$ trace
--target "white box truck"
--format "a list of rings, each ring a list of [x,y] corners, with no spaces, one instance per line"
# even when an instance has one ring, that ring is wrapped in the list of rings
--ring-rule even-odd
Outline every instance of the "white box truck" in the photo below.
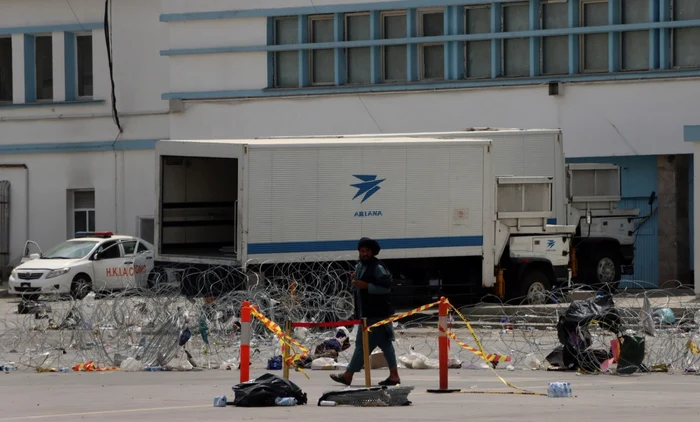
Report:
[[[640,209],[618,209],[617,205],[621,199],[621,177],[619,165],[611,164],[585,163],[565,164],[562,130],[557,129],[470,128],[462,131],[438,132],[314,136],[310,138],[363,139],[381,139],[399,137],[411,137],[457,139],[487,138],[494,142],[494,167],[496,175],[535,176],[553,177],[553,214],[548,220],[549,224],[576,225],[577,229],[573,242],[574,266],[573,281],[578,283],[599,286],[605,285],[616,290],[623,275],[634,275],[635,235],[651,214],[640,216]],[[656,194],[651,192],[649,203],[651,210]],[[299,137],[282,136],[267,139],[294,139]]]
[[[527,296],[537,302],[553,284],[568,279],[571,237],[577,227],[546,224],[553,212],[552,189],[557,182],[553,177],[497,176],[494,169],[495,155],[492,140],[472,138],[397,137],[344,139],[333,138],[222,140],[163,140],[156,143],[158,208],[155,220],[156,266],[164,271],[169,267],[183,272],[183,288],[186,294],[212,294],[209,287],[230,288],[239,282],[234,275],[251,274],[270,278],[283,264],[309,265],[320,262],[341,266],[357,259],[356,242],[365,235],[379,240],[382,248],[380,256],[397,278],[410,277],[418,284],[439,278],[444,292],[457,302],[468,294],[478,299],[482,288],[506,291],[506,281],[516,296]]]

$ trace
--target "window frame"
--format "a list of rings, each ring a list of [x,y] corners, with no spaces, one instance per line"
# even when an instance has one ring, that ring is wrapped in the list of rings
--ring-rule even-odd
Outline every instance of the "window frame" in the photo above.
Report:
[[[567,52],[566,61],[568,66],[569,59],[568,59],[570,47],[568,44],[568,39],[569,35],[556,35],[552,36],[543,36],[539,37],[539,64],[540,74],[543,76],[562,76],[570,74],[568,67],[564,73],[545,73],[545,59],[546,55],[545,42],[544,42],[546,38],[567,37]],[[564,4],[568,6],[568,0],[540,0],[539,7],[539,22],[540,28],[545,29],[545,19],[546,19],[545,14],[546,5],[553,4]]]
[[[609,58],[605,59],[608,61],[608,67],[604,69],[598,69],[586,70],[585,65],[585,43],[586,35],[595,35],[600,33],[594,34],[583,34],[579,35],[579,68],[578,70],[580,74],[602,74],[609,73],[609,66],[610,68]],[[585,6],[589,4],[604,4],[608,5],[609,1],[618,1],[616,0],[581,0],[579,3],[579,21],[578,23],[580,27],[586,27],[585,12]],[[605,32],[606,35],[609,43],[609,34]]]
[[[520,39],[528,40],[528,52],[530,48],[528,37],[524,37],[522,38],[502,38],[500,41],[500,61],[501,73],[500,77],[505,78],[525,78],[530,76],[530,70],[521,75],[506,75],[506,47],[507,41],[512,41]],[[514,6],[527,6],[529,11],[529,3],[526,1],[514,1],[502,3],[500,17],[500,32],[505,33],[510,31],[505,31],[506,16],[506,8]],[[528,70],[531,64],[528,59]],[[544,37],[539,37],[540,41]]]
[[[56,81],[55,74],[54,58],[55,50],[53,46],[53,33],[37,33],[32,35],[31,33],[34,50],[34,56],[32,59],[34,67],[34,103],[52,103],[56,101],[54,93]],[[51,85],[51,98],[39,98],[39,84],[38,77],[39,77],[37,56],[38,52],[37,44],[38,38],[49,38],[51,42]]]
[[[372,50],[373,47],[368,46],[366,47],[349,47],[344,48],[345,68],[344,85],[355,86],[362,86],[373,85],[372,78],[372,66],[371,62]],[[370,62],[368,65],[370,72],[370,79],[369,83],[362,83],[350,82],[349,78],[350,72],[349,50],[355,48],[365,48],[369,49],[370,55]],[[348,27],[349,29],[348,21],[350,17],[365,16],[369,19],[371,25],[371,12],[354,12],[352,13],[345,13],[343,17],[344,24],[343,29],[343,40],[348,42]],[[372,40],[372,31],[370,27],[370,32],[368,40]],[[383,54],[383,50],[382,52],[379,54]]]
[[[463,58],[464,80],[487,80],[492,79],[491,73],[493,72],[491,61],[493,52],[490,52],[489,68],[490,70],[489,75],[484,76],[474,77],[469,75],[468,44],[471,42],[479,42],[477,41],[464,41],[462,46],[463,50]],[[468,30],[469,17],[468,12],[469,10],[480,9],[486,9],[489,13],[490,17],[492,5],[491,3],[484,3],[486,4],[465,5],[463,11],[464,11],[463,18],[464,30],[465,34],[471,34]],[[489,23],[489,33],[492,33],[493,29],[490,20]],[[486,40],[490,44],[491,40]]]
[[[671,69],[684,70],[692,69],[696,69],[700,68],[700,64],[696,65],[685,66],[677,65],[675,58],[675,48],[676,40],[675,42],[676,32],[677,29],[687,29],[685,28],[670,28],[669,35],[669,65]],[[669,15],[671,21],[675,21],[675,12],[676,0],[669,0]],[[689,28],[697,28],[695,27],[686,27]]]
[[[76,232],[75,221],[77,213],[84,213],[85,219],[86,231],[96,231],[96,200],[95,189],[72,189],[71,192],[72,201],[71,208],[73,218],[71,220],[72,229],[71,232],[73,237]],[[93,208],[76,208],[76,192],[88,192],[92,193],[93,199]],[[94,214],[94,222],[95,227],[91,229],[89,224],[90,222],[89,213],[91,210]]]
[[[441,77],[429,78],[425,77],[425,55],[424,51],[425,47],[442,46],[444,52],[445,42],[424,43],[418,44],[417,53],[419,68],[419,79],[429,81],[437,81],[445,79],[446,71],[443,59],[443,76]],[[424,27],[423,16],[433,14],[441,14],[443,19],[443,35],[445,35],[445,27],[444,23],[445,15],[445,7],[440,6],[438,7],[433,7],[417,9],[416,11],[417,25],[417,33],[419,37],[424,37]]]
[[[382,84],[401,84],[411,82],[407,79],[386,79],[386,46],[382,45],[380,54],[381,72],[380,72]],[[401,10],[380,11],[380,39],[384,40],[385,39],[385,17],[400,16],[407,20],[409,10],[403,9]],[[408,33],[404,34],[404,38],[408,37]],[[401,46],[399,43],[393,46]],[[408,48],[407,44],[403,45]],[[408,29],[408,21],[407,24]]]
[[[278,70],[279,70],[278,54],[284,51],[276,51],[272,54],[273,58],[273,69],[272,82],[273,88],[280,89],[293,89],[298,88],[299,84],[298,81],[295,86],[279,86]],[[298,28],[299,21],[299,17],[296,15],[288,15],[286,16],[279,16],[272,19],[272,37],[273,45],[285,45],[283,44],[277,44],[277,22],[281,20],[295,20]],[[297,38],[297,44],[301,41]],[[297,65],[299,61],[297,57]],[[298,53],[298,50],[293,52]]]
[[[329,49],[309,50],[308,59],[308,66],[309,86],[335,86],[335,76],[331,82],[322,82],[318,83],[314,82],[314,73],[313,69],[314,59],[314,51],[329,50],[333,53],[335,49],[331,48]],[[313,45],[313,21],[331,21],[334,27],[334,14],[319,14],[317,15],[309,15],[307,21],[307,29],[308,43]],[[333,70],[335,75],[335,61]],[[335,32],[334,28],[333,32]]]
[[[75,50],[74,66],[75,64],[75,98],[83,100],[88,99],[93,99],[95,94],[95,86],[94,82],[95,68],[95,58],[94,54],[95,52],[93,46],[94,39],[92,31],[87,31],[83,32],[77,32],[72,35]],[[90,37],[91,43],[91,57],[92,59],[90,63],[92,78],[92,95],[80,95],[80,67],[79,69],[80,58],[78,44],[78,37]]]
[[[647,67],[640,69],[626,69],[624,65],[625,63],[624,57],[625,53],[625,34],[645,32],[647,36],[647,51],[649,47],[649,42],[648,38],[649,30],[636,30],[634,31],[622,31],[619,33],[618,52],[619,72],[626,73],[632,73],[649,71],[650,66],[652,59],[651,55],[647,55]],[[619,10],[620,24],[626,24],[625,20],[624,5],[625,0],[619,0]],[[651,21],[650,17],[647,10],[647,22]]]
[[[10,104],[14,103],[14,77],[13,70],[14,62],[13,58],[14,50],[12,42],[12,36],[7,36],[3,35],[0,36],[0,40],[4,39],[9,40],[10,50],[10,61],[9,63],[10,75],[9,79],[10,83],[10,89],[9,93],[11,99],[7,100],[0,99],[0,104]]]

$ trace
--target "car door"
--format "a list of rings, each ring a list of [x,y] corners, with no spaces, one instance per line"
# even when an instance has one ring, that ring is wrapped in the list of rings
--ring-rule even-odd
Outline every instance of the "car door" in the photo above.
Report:
[[[135,285],[141,287],[148,287],[148,277],[154,266],[154,251],[148,247],[145,242],[139,240],[134,261],[134,269]]]
[[[124,284],[123,278],[125,277],[124,263],[124,259],[119,241],[115,240],[111,240],[103,243],[98,247],[93,256],[93,266],[95,279],[93,281],[93,287],[95,291],[115,289]]]
[[[122,248],[123,248],[124,258],[123,264],[125,275],[121,280],[121,285],[114,288],[125,289],[132,289],[137,287],[136,260],[138,259],[137,252],[137,245],[138,241],[134,239],[135,240],[125,240],[121,242]]]

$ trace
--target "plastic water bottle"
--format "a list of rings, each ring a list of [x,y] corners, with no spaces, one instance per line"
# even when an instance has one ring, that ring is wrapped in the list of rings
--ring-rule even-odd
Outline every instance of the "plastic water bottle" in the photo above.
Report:
[[[294,406],[297,404],[297,400],[295,398],[291,397],[288,397],[284,398],[277,398],[274,403],[278,406]]]
[[[4,371],[5,372],[17,371],[17,369],[14,365],[10,364],[8,364],[0,366],[0,370]]]
[[[569,382],[551,382],[548,386],[548,397],[553,398],[557,398],[572,397],[572,392],[571,387]]]
[[[70,368],[64,367],[63,367],[59,369],[59,372],[62,373],[66,373],[70,372]]]

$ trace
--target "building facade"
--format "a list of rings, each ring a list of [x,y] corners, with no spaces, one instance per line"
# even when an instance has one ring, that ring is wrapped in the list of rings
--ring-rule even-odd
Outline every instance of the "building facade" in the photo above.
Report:
[[[160,0],[119,1],[85,0],[0,0],[0,155],[0,180],[11,181],[9,255],[16,260],[27,237],[49,246],[83,227],[147,236],[155,208],[153,145],[156,139],[239,138],[278,135],[307,135],[458,130],[476,127],[562,128],[568,161],[614,162],[623,166],[623,206],[649,211],[647,200],[653,190],[658,196],[653,215],[638,233],[635,275],[627,286],[655,287],[671,280],[691,282],[692,250],[693,145],[684,141],[684,126],[698,123],[700,60],[700,7],[697,0],[544,0],[510,1],[401,0],[360,3],[343,0],[288,1]]]

